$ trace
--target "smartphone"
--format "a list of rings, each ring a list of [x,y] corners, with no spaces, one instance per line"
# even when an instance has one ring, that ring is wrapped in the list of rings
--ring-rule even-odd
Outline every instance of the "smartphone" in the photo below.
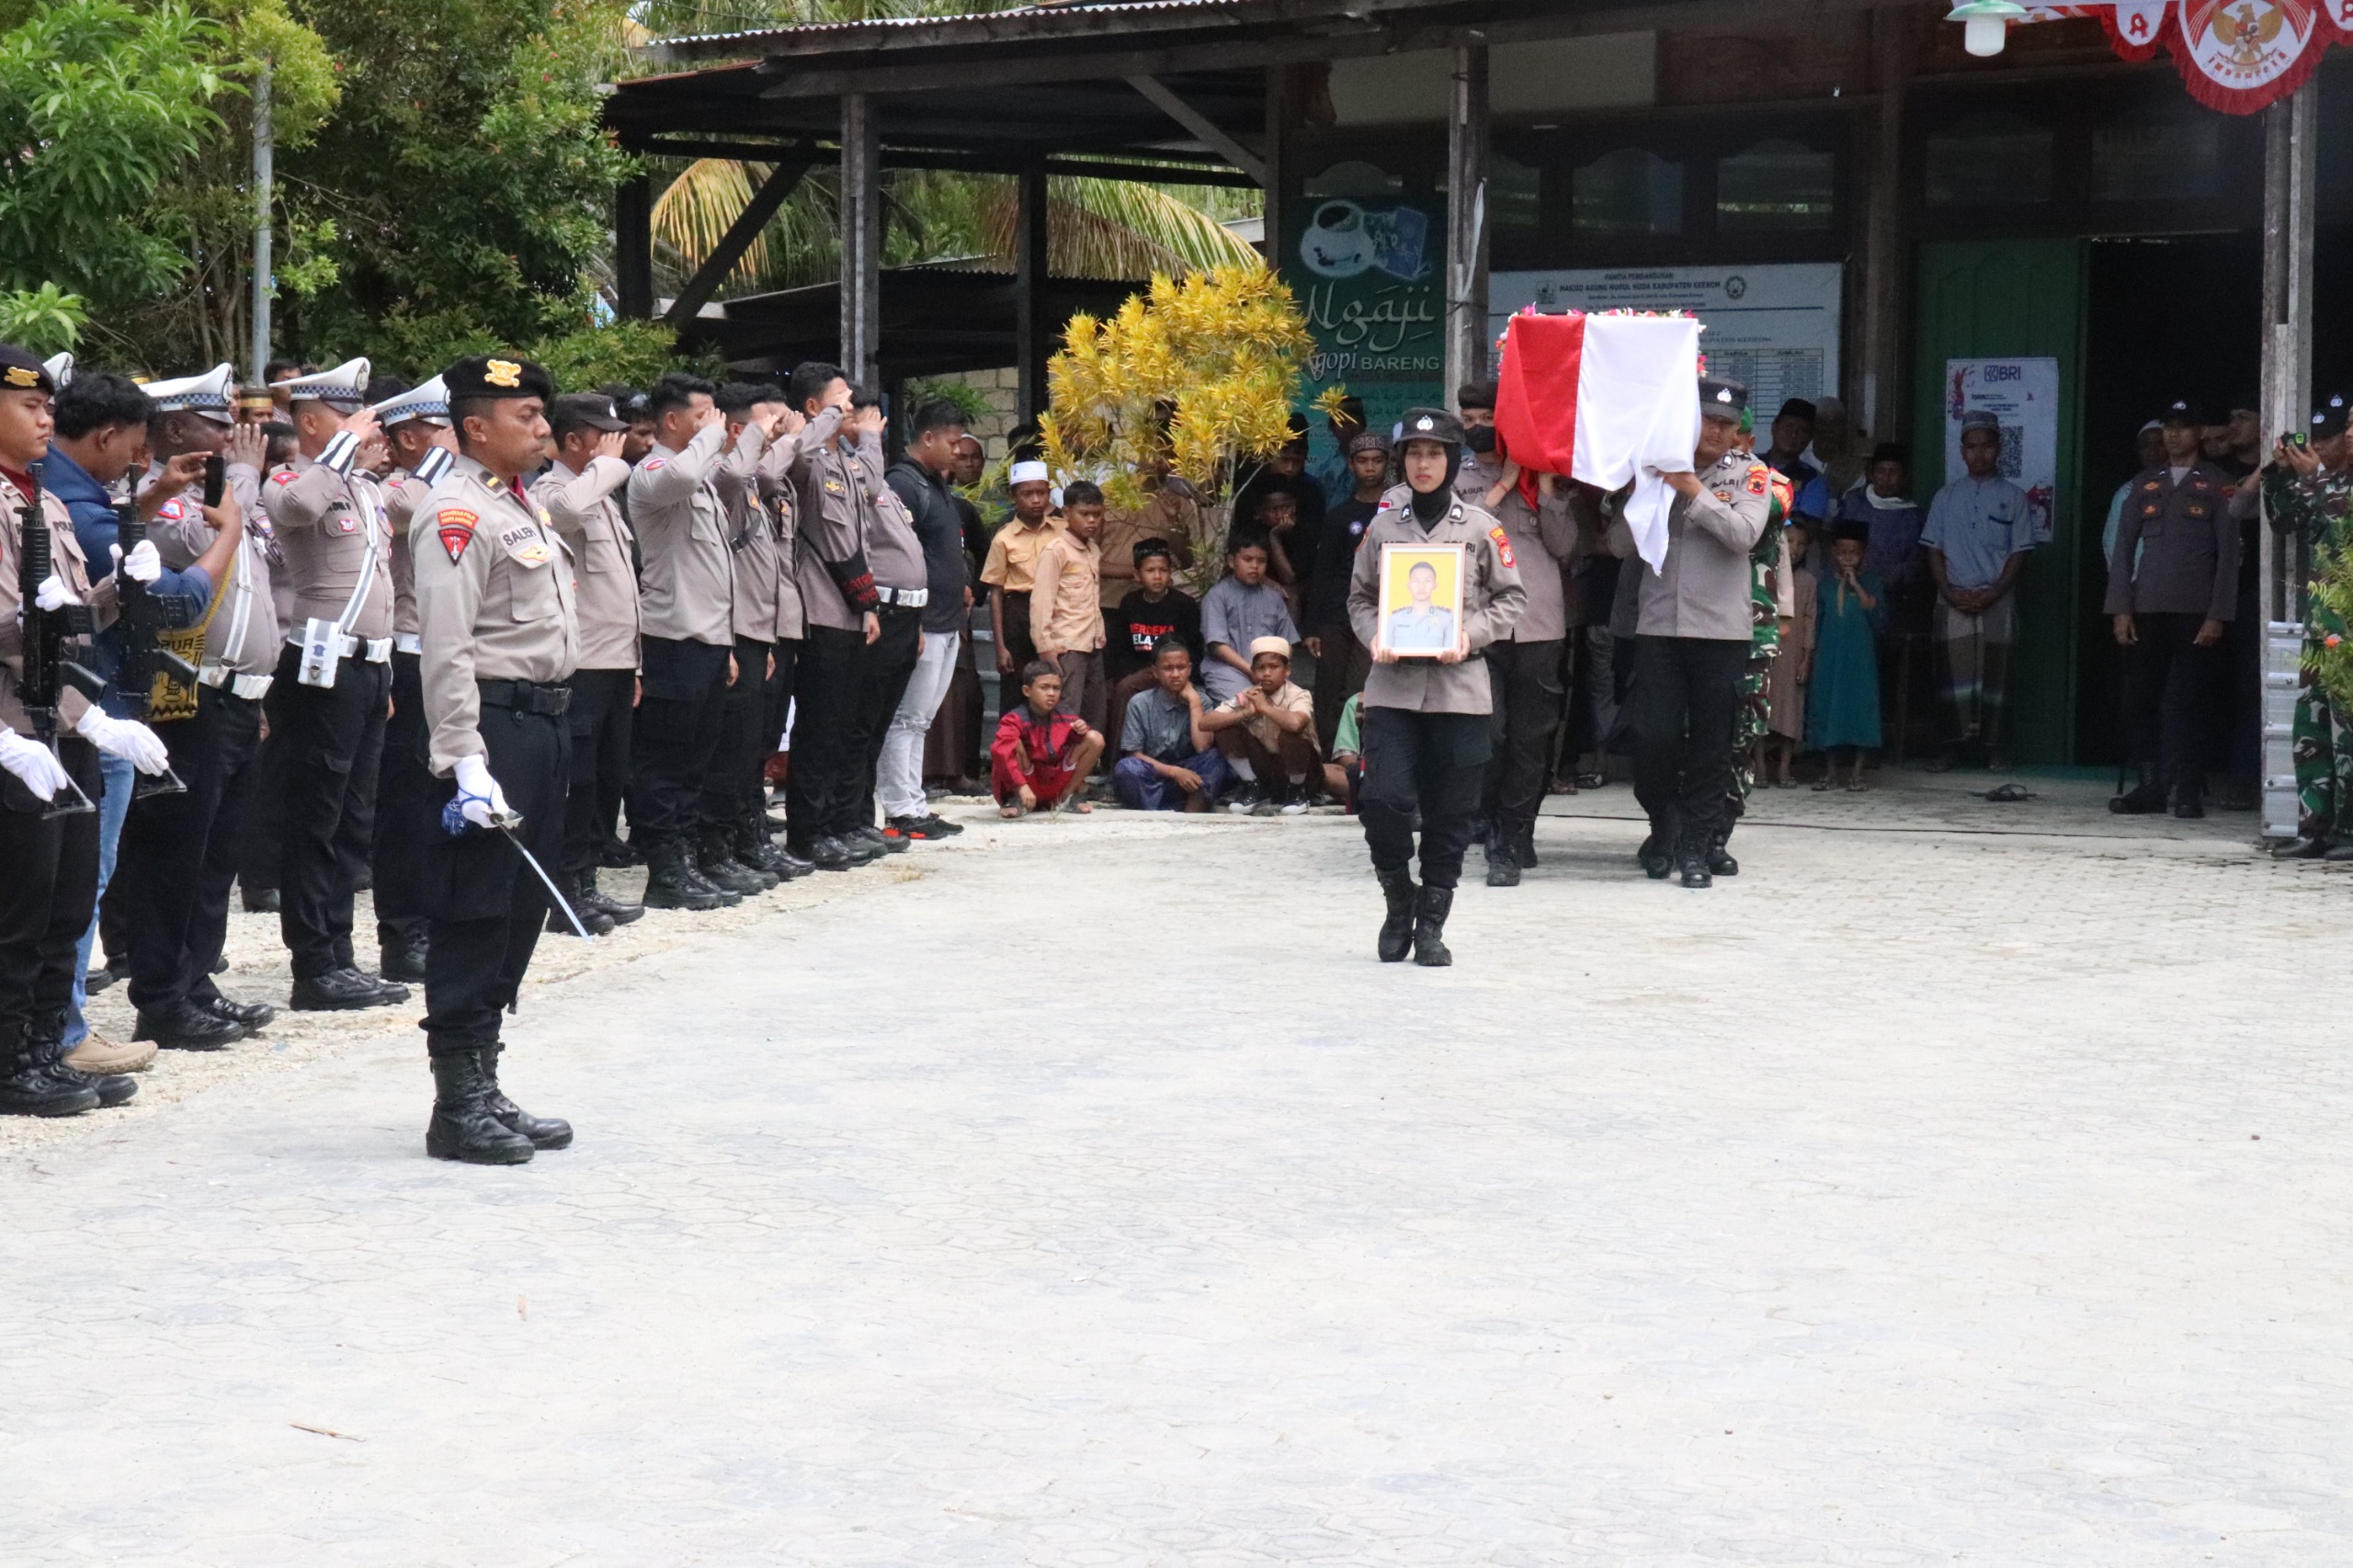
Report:
[[[225,492],[225,460],[219,452],[208,455],[205,464],[203,499],[206,507],[218,506],[222,501]]]

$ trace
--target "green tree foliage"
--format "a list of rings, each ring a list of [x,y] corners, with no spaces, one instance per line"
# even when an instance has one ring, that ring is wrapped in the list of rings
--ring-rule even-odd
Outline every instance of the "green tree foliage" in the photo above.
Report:
[[[140,10],[114,0],[57,0],[24,10],[0,36],[0,291],[37,294],[47,284],[82,297],[92,318],[128,309],[172,287],[190,265],[172,238],[147,221],[149,205],[160,188],[184,168],[220,121],[212,105],[226,86],[216,63],[223,31],[218,23],[173,0]]]
[[[290,202],[307,221],[333,222],[332,277],[290,305],[280,342],[311,359],[361,353],[419,371],[467,352],[557,340],[591,325],[591,269],[605,247],[612,190],[630,165],[598,129],[597,86],[619,63],[620,8],[607,0],[297,0],[295,13],[322,37],[341,66],[341,106],[311,143],[284,161]]]

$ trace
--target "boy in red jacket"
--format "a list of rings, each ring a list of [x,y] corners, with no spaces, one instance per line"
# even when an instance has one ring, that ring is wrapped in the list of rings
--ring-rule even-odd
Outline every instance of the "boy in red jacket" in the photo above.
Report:
[[[1023,670],[1023,705],[1003,714],[991,749],[993,790],[1000,804],[1000,816],[1009,821],[1041,808],[1059,812],[1067,803],[1079,812],[1092,812],[1091,804],[1082,800],[1072,802],[1071,796],[1092,770],[1104,747],[1103,735],[1075,715],[1057,711],[1063,684],[1057,665],[1042,659],[1030,662]]]

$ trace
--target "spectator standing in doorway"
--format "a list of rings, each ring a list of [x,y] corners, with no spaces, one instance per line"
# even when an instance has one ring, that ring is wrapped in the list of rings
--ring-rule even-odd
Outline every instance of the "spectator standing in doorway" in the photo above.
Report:
[[[2203,773],[2215,718],[2214,679],[2225,627],[2236,616],[2240,548],[2238,528],[2228,513],[2231,478],[2202,457],[2198,414],[2188,402],[2176,402],[2165,415],[2165,462],[2137,476],[2110,557],[2105,607],[2127,665],[2128,741],[2139,775],[2133,789],[2109,801],[2112,812],[2135,815],[2172,808],[2177,817],[2201,817]]]
[[[1931,635],[1941,652],[1951,749],[1929,767],[1942,772],[1966,755],[1982,752],[1989,767],[2001,772],[2009,767],[2004,725],[2011,653],[2017,640],[2017,582],[2034,540],[2030,507],[2024,491],[1999,474],[2002,442],[1998,418],[1980,410],[1964,415],[1961,444],[1965,472],[1937,494],[1921,537],[1938,595]]]

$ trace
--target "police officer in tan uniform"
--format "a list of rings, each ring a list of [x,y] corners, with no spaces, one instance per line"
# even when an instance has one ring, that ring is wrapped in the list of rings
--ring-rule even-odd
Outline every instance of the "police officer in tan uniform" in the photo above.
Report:
[[[389,529],[394,632],[392,663],[392,700],[378,776],[372,837],[372,894],[380,948],[380,972],[386,981],[423,982],[426,936],[416,880],[422,845],[417,836],[423,803],[434,794],[434,781],[427,768],[418,667],[420,642],[414,586],[414,564],[409,528],[415,509],[449,466],[452,446],[444,383],[437,377],[412,390],[381,377],[370,389],[371,408],[384,433],[391,465],[381,484]]]
[[[563,842],[569,756],[569,681],[581,655],[571,556],[545,513],[525,496],[520,479],[540,465],[550,432],[544,411],[554,392],[545,369],[529,361],[494,356],[461,359],[443,372],[460,449],[451,472],[421,500],[413,520],[424,701],[432,772],[455,783],[442,791],[423,874],[429,926],[425,1022],[437,1096],[426,1140],[429,1155],[475,1164],[517,1165],[573,1140],[568,1123],[525,1114],[499,1091],[500,1016],[515,1000],[550,904],[545,890],[517,850],[526,849],[544,866],[558,864]]]
[[[108,716],[87,692],[68,687],[55,705],[59,727],[54,749],[37,735],[20,693],[27,639],[44,617],[61,617],[74,630],[64,655],[86,667],[92,660],[87,635],[112,623],[118,609],[113,575],[92,585],[64,502],[43,491],[38,506],[50,540],[51,567],[27,606],[20,596],[23,547],[20,515],[28,505],[52,432],[53,378],[39,358],[0,344],[0,1114],[68,1115],[128,1099],[137,1089],[126,1075],[94,1078],[65,1063],[63,1039],[80,940],[91,921],[97,897],[99,843],[100,749],[131,761],[140,771],[157,775],[169,765],[165,746],[143,723]],[[60,798],[81,808],[65,814],[51,814]]]
[[[1348,595],[1349,623],[1372,657],[1361,707],[1363,779],[1359,808],[1370,856],[1388,904],[1377,948],[1382,962],[1402,961],[1410,948],[1417,964],[1438,968],[1452,961],[1442,938],[1492,752],[1493,684],[1483,656],[1486,647],[1513,630],[1529,602],[1505,528],[1492,515],[1456,494],[1464,435],[1459,420],[1440,409],[1413,409],[1403,415],[1397,449],[1405,483],[1386,494],[1357,550]],[[1382,552],[1387,546],[1457,546],[1462,552],[1462,602],[1454,647],[1432,656],[1402,656],[1385,644],[1386,612],[1381,598]],[[1415,811],[1420,812],[1420,888],[1413,880]]]
[[[379,422],[364,403],[369,363],[356,358],[333,369],[280,383],[290,398],[300,455],[263,485],[263,503],[286,562],[278,579],[289,591],[287,642],[271,690],[270,726],[284,746],[280,926],[294,975],[290,1004],[296,1010],[348,1010],[406,1002],[408,988],[358,970],[351,943],[355,892],[371,850],[374,800],[388,712],[393,634],[390,529],[381,490],[365,470],[382,440]]]
[[[152,797],[126,818],[110,891],[125,906],[131,966],[127,993],[137,1015],[135,1038],[165,1049],[218,1050],[268,1024],[276,1011],[268,1004],[234,1001],[219,991],[211,971],[224,946],[228,907],[258,792],[262,709],[284,645],[272,598],[269,540],[253,527],[267,440],[258,426],[231,424],[231,368],[224,364],[205,375],[149,384],[151,465],[142,492],[165,490],[148,535],[166,565],[182,570],[208,553],[232,526],[241,526],[241,537],[199,625],[187,635],[199,645],[176,650],[199,666],[195,689],[167,687],[167,699],[151,710],[148,722],[167,744],[187,792]],[[212,453],[224,459],[221,505],[208,512],[202,479],[176,484],[175,479]]]
[[[549,414],[556,456],[531,491],[574,558],[582,663],[571,680],[571,756],[563,865],[553,869],[585,923],[594,914],[617,926],[642,918],[643,906],[605,894],[596,884],[599,852],[615,822],[627,781],[638,675],[641,621],[632,535],[617,500],[631,471],[620,453],[629,428],[608,394],[585,392],[557,396]],[[569,935],[572,926],[551,910],[549,931]]]

